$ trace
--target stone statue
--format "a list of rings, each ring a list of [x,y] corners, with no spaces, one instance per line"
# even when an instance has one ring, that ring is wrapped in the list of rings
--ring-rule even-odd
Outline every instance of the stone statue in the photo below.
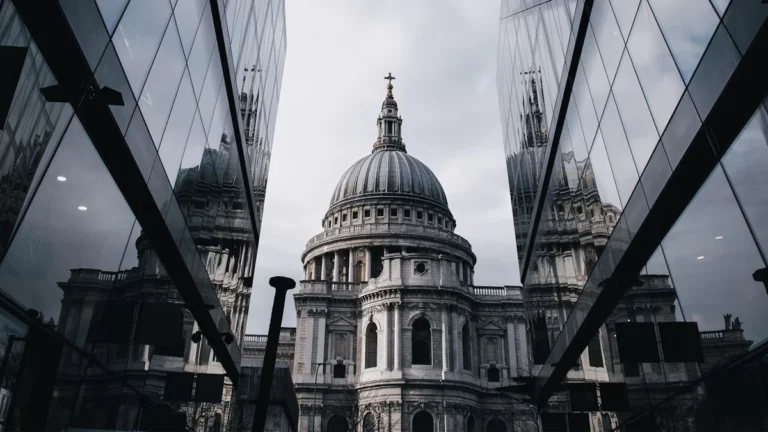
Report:
[[[731,327],[731,320],[732,314],[725,314],[723,316],[725,324],[725,330],[729,330]]]
[[[733,323],[733,324],[732,328],[735,330],[741,330],[742,326],[742,323],[738,317],[736,317]]]

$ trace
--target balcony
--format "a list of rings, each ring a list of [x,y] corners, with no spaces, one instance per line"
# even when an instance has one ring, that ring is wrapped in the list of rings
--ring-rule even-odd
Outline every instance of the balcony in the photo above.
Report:
[[[367,284],[367,282],[358,282],[354,283],[344,282],[339,282],[312,280],[300,281],[300,292],[310,294],[329,294],[342,295],[346,294],[355,295],[359,293]]]
[[[409,224],[389,223],[379,223],[354,226],[349,226],[329,229],[315,236],[307,242],[307,249],[325,241],[334,240],[350,236],[386,234],[394,234],[424,236],[450,241],[471,250],[471,245],[467,240],[460,236],[447,230],[426,226]]]

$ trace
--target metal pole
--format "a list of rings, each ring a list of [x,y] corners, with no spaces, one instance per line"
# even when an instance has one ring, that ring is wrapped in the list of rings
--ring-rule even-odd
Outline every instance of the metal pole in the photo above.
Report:
[[[313,396],[312,417],[312,432],[315,432],[315,416],[316,404],[317,382],[317,378],[319,369],[321,365],[324,365],[322,363],[318,363],[316,366],[314,384]]]
[[[269,284],[276,289],[273,305],[264,359],[261,372],[256,406],[252,428],[252,432],[263,432],[265,425],[269,404],[271,387],[272,385],[278,345],[283,313],[287,291],[295,287],[295,281],[289,278],[280,276],[270,277]]]

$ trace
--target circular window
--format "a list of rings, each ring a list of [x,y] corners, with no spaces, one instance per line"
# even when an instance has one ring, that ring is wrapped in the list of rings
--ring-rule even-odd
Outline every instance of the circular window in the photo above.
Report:
[[[427,268],[426,263],[422,262],[417,262],[414,269],[417,274],[422,275],[426,273],[427,272]]]
[[[391,114],[392,112],[391,108],[390,110],[389,108],[387,111],[388,114]]]

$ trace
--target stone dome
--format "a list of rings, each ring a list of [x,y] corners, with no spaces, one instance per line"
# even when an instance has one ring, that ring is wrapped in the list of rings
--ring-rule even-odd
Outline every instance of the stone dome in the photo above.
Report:
[[[330,207],[350,200],[376,196],[393,196],[423,200],[448,209],[448,202],[443,188],[434,173],[423,163],[414,157],[400,150],[380,149],[354,163],[342,176],[332,195]]]

